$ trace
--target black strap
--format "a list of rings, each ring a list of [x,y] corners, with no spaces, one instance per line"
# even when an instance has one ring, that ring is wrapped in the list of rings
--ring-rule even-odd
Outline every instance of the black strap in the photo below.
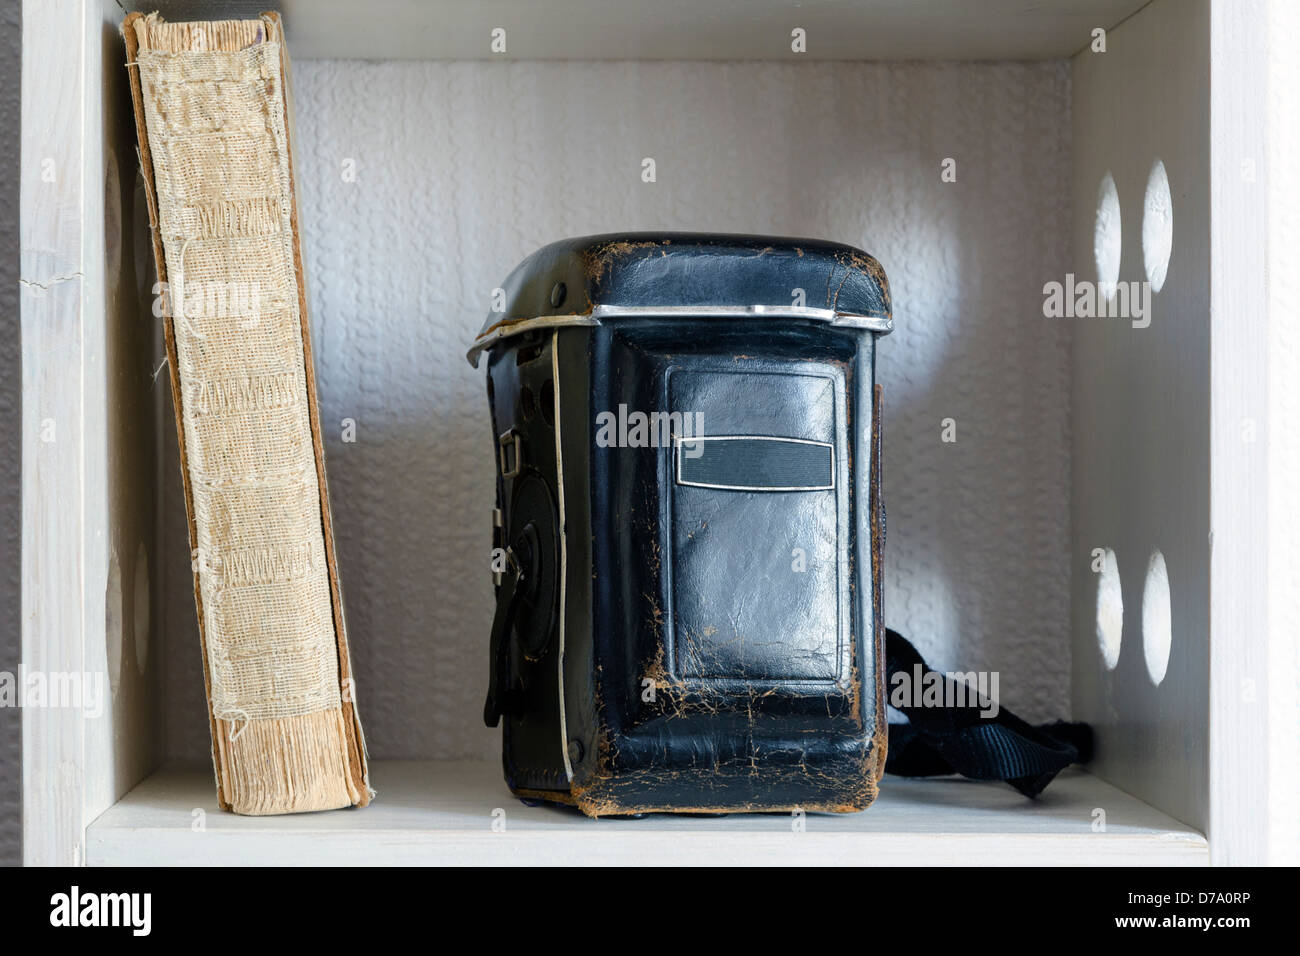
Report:
[[[519,587],[526,573],[513,550],[508,548],[505,553],[507,564],[497,596],[497,602],[490,640],[490,663],[489,686],[485,702],[483,718],[487,727],[497,727],[501,715],[513,712],[517,703],[517,694],[508,685],[510,674],[509,655],[510,635],[523,591]]]
[[[960,774],[974,779],[1004,780],[1027,797],[1036,797],[1063,768],[1075,763],[1091,759],[1092,735],[1088,724],[1060,722],[1034,727],[999,705],[993,714],[986,700],[970,701],[971,706],[926,706],[918,702],[915,695],[890,693],[906,681],[941,681],[945,701],[977,696],[963,688],[961,696],[947,696],[957,683],[949,676],[932,671],[912,645],[897,632],[886,629],[886,697],[910,722],[890,724],[886,771],[901,776]]]

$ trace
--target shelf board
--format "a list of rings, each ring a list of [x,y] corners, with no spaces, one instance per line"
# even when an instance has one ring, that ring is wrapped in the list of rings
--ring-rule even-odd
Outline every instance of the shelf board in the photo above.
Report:
[[[1043,59],[1067,57],[1089,45],[1093,28],[1112,29],[1149,0],[1062,0],[1033,4],[1020,0],[927,0],[859,0],[851,4],[830,0],[656,0],[652,3],[629,0],[495,0],[470,4],[460,0],[368,0],[363,4],[352,0],[106,0],[109,18],[121,18],[122,10],[159,11],[170,20],[256,17],[263,9],[282,10],[291,53],[295,58],[396,59],[729,60],[962,60]],[[489,43],[492,29],[507,30],[506,53],[493,55]],[[806,30],[806,53],[791,51],[793,28]]]
[[[379,795],[369,808],[277,817],[240,817],[217,810],[211,770],[167,767],[153,774],[88,826],[86,860],[89,865],[456,864],[633,864],[662,863],[942,865],[1003,864],[1203,865],[1209,861],[1205,837],[1126,793],[1083,771],[1067,771],[1036,801],[1028,801],[1006,785],[954,779],[911,780],[886,777],[879,800],[864,813],[839,815],[808,814],[799,833],[786,814],[698,817],[655,814],[644,817],[589,819],[567,808],[523,805],[508,792],[496,762],[408,762],[374,763],[371,780]],[[1095,808],[1106,811],[1105,833],[1092,831]],[[493,831],[494,810],[504,810],[504,831]]]

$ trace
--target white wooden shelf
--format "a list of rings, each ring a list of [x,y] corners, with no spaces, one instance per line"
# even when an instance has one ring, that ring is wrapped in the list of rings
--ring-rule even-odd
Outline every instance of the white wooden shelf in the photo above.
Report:
[[[226,865],[309,864],[374,865],[443,864],[834,864],[911,865],[1004,864],[1205,865],[1209,846],[1202,835],[1094,776],[1078,771],[1064,773],[1039,800],[1030,802],[1005,785],[953,779],[912,780],[886,778],[879,801],[863,814],[806,816],[803,832],[795,832],[788,814],[736,815],[706,818],[655,814],[636,819],[589,819],[565,808],[523,805],[507,791],[497,762],[377,762],[371,773],[379,796],[369,808],[282,817],[239,817],[217,810],[210,770],[167,768],[153,774],[88,826],[85,862],[91,865]],[[1105,810],[1106,832],[1093,832],[1094,810]],[[504,830],[493,831],[494,810],[504,810]]]
[[[103,676],[111,698],[97,720],[70,706],[23,710],[23,851],[28,864],[614,862],[1262,864],[1295,860],[1295,401],[1286,224],[1295,222],[1288,65],[1300,21],[1283,0],[24,0],[20,216],[23,452],[22,659],[27,674]],[[902,600],[933,639],[982,641],[1004,628],[1027,640],[973,645],[980,666],[1009,666],[1008,646],[1034,679],[1046,660],[1062,666],[1033,701],[1034,683],[1018,682],[1028,713],[1052,714],[1093,724],[1098,759],[1028,803],[1006,785],[887,779],[879,803],[862,815],[807,817],[803,833],[785,815],[588,820],[563,810],[524,807],[506,791],[497,763],[380,763],[372,769],[379,800],[369,809],[277,818],[238,818],[217,811],[210,767],[159,770],[163,753],[201,758],[205,746],[187,555],[175,553],[180,494],[120,22],[127,11],[160,9],[170,21],[283,12],[295,61],[347,59],[302,69],[299,132],[315,145],[316,259],[333,282],[318,359],[344,389],[331,393],[331,415],[367,414],[381,437],[335,483],[354,514],[347,591],[370,601],[368,671],[410,678],[378,681],[369,722],[378,753],[415,727],[438,729],[402,747],[416,757],[463,752],[465,700],[444,694],[432,725],[409,687],[476,684],[483,646],[434,599],[397,619],[411,549],[462,554],[460,507],[424,516],[434,537],[367,519],[411,491],[402,482],[372,489],[368,469],[460,447],[462,406],[482,415],[482,394],[452,353],[460,383],[429,392],[418,361],[385,366],[382,396],[350,373],[383,357],[390,338],[438,344],[426,321],[427,265],[416,250],[392,273],[365,260],[334,275],[358,234],[347,217],[372,201],[400,224],[431,222],[469,252],[633,225],[888,238],[898,256],[896,293],[917,318],[893,344],[896,473],[916,480],[899,508],[920,536],[894,569]],[[1097,222],[1116,223],[1120,282],[1141,283],[1148,186],[1158,159],[1171,189],[1173,253],[1148,326],[1077,316],[1047,329],[1038,292],[1046,281],[1096,279]],[[1098,646],[1098,549],[1114,551],[1122,652],[1108,667]],[[1155,683],[1146,664],[1146,587],[1157,551],[1167,573],[1154,579],[1153,608],[1168,587],[1170,659]],[[352,330],[373,295],[376,274],[408,292],[388,335]],[[1071,609],[1068,622],[1024,611],[1017,560],[1053,563],[1044,608]],[[484,256],[444,257],[447,297],[499,280]],[[978,477],[1018,468],[1047,449],[1062,468],[987,496]],[[972,499],[1014,548],[948,528],[954,508]],[[640,189],[638,160],[649,151],[676,155],[677,184]],[[1002,358],[975,345],[994,335],[1023,378],[1020,404],[1005,402]],[[922,453],[956,407],[968,424],[942,457]],[[1099,186],[1113,182],[1123,215],[1099,217]],[[569,169],[564,133],[585,137],[586,165]],[[981,258],[990,237],[1019,236],[1010,256]],[[352,187],[334,171],[351,156],[369,171]],[[393,110],[362,110],[367,91],[382,90]],[[1151,222],[1163,226],[1171,210],[1153,193]],[[514,143],[535,144],[536,162],[516,163]],[[959,182],[941,182],[945,158],[961,163]],[[507,50],[492,48],[493,30],[508,32]],[[1105,833],[1094,832],[1094,809],[1105,810]],[[504,832],[492,831],[492,810],[506,815]]]
[[[1142,7],[1148,0],[1053,0],[1026,14],[1024,0],[930,0],[920,3],[891,0],[801,0],[656,0],[652,3],[602,0],[495,0],[491,3],[467,3],[462,0],[369,0],[364,4],[349,0],[108,0],[120,19],[123,10],[160,11],[166,19],[254,18],[268,8],[283,11],[294,58],[405,59],[730,60],[795,58],[829,60],[963,59],[967,60],[1038,59],[1070,56],[1089,44],[1091,29],[1114,27]],[[791,51],[791,30],[797,27],[806,30],[807,52],[796,54]],[[508,41],[504,53],[492,53],[491,31],[505,29]]]

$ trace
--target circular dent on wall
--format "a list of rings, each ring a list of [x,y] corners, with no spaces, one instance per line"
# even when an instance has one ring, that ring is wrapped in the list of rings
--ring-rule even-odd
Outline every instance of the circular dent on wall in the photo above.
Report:
[[[1098,582],[1096,604],[1096,635],[1100,652],[1107,669],[1112,671],[1117,666],[1121,648],[1123,624],[1123,608],[1122,591],[1116,556],[1112,549],[1105,548],[1101,568],[1097,576]]]
[[[1143,202],[1142,247],[1145,274],[1153,293],[1158,293],[1164,285],[1172,249],[1173,230],[1172,221],[1172,201],[1166,168],[1161,160],[1156,159],[1150,170]]]
[[[147,668],[150,630],[150,599],[148,555],[144,543],[139,542],[136,552],[133,571],[133,598],[132,603],[133,633],[136,663],[140,674],[144,674]]]
[[[1166,675],[1172,640],[1170,590],[1166,563],[1162,553],[1157,549],[1152,552],[1148,564],[1143,592],[1142,613],[1143,646],[1147,670],[1154,684],[1158,686]]]
[[[106,592],[105,597],[105,622],[106,658],[111,694],[116,697],[121,681],[123,622],[124,615],[121,573],[116,551],[109,555]]]
[[[1099,186],[1094,233],[1094,253],[1099,295],[1109,299],[1113,298],[1119,278],[1122,245],[1120,204],[1116,184],[1109,170],[1103,178]]]

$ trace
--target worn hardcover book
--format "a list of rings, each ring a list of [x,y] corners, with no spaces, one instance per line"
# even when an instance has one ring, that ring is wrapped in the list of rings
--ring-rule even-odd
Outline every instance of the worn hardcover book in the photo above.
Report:
[[[366,805],[371,798],[364,741],[356,709],[334,551],[312,359],[294,183],[288,65],[280,17],[272,13],[253,20],[175,23],[133,12],[123,24],[157,269],[165,292],[165,337],[180,448],[219,804],[240,814],[272,814]]]

